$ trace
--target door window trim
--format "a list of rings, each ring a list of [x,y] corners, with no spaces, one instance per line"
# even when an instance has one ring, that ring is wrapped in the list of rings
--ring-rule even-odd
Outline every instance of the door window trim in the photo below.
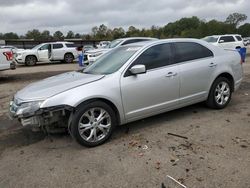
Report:
[[[173,54],[174,54],[173,42],[168,42],[164,43],[154,44],[145,49],[140,53],[132,60],[131,59],[131,63],[126,67],[122,77],[126,77],[135,76],[129,72],[129,70],[133,65],[134,63],[144,52],[152,47],[154,47],[158,45],[170,44],[170,48]],[[159,67],[158,67],[151,69],[146,69],[146,73],[143,74],[146,74],[148,72],[155,71],[161,69],[163,69],[167,67],[171,67],[176,65],[176,63],[174,63],[174,56],[172,56],[170,60],[171,63],[167,65]]]

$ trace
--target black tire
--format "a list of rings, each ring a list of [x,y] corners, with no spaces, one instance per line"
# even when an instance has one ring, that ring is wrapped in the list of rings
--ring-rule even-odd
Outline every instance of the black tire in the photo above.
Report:
[[[70,53],[66,53],[64,56],[64,62],[67,63],[72,63],[74,60],[74,56]]]
[[[208,98],[206,102],[206,105],[211,108],[216,109],[222,109],[226,107],[230,101],[231,99],[233,88],[233,83],[230,82],[227,78],[223,77],[218,77],[214,82],[211,87]],[[217,88],[220,88],[225,82],[228,85],[229,91],[225,93],[228,93],[228,97],[227,95],[224,95],[224,91],[221,90],[218,92]],[[223,99],[219,99],[218,98],[219,98],[218,96],[223,96]],[[217,96],[217,99],[219,100],[216,100],[216,98]],[[225,98],[225,102],[224,100]]]
[[[25,59],[25,65],[28,66],[35,66],[37,62],[37,58],[34,56],[27,56]]]
[[[111,107],[105,103],[101,101],[95,101],[90,103],[79,105],[81,106],[77,107],[76,111],[74,114],[72,119],[71,130],[72,135],[78,143],[84,146],[90,147],[94,147],[102,144],[107,141],[110,137],[115,127],[117,122],[115,113]],[[89,117],[93,116],[89,113],[92,109],[102,109],[107,112],[107,116],[109,116],[106,121],[106,119],[103,120],[108,124],[111,123],[110,127],[105,134],[105,136],[102,136],[101,132],[104,133],[99,127],[92,128],[95,126],[98,126],[98,122],[96,117],[91,124],[90,118],[88,118],[83,114],[88,114],[88,117]],[[93,141],[95,140],[89,141],[85,140],[88,139],[85,137],[90,137],[91,134],[91,140],[93,136],[91,132],[94,128],[95,130],[95,136],[96,134],[98,139],[98,136],[100,140]],[[89,124],[87,128],[87,126],[81,127],[84,129],[81,129],[80,124],[81,122],[85,125]],[[98,116],[98,110],[93,112],[93,114],[97,114],[98,117],[100,114]],[[96,125],[94,125],[94,120],[96,123]],[[85,132],[80,133],[81,130]],[[103,124],[105,124],[105,123],[104,121]]]

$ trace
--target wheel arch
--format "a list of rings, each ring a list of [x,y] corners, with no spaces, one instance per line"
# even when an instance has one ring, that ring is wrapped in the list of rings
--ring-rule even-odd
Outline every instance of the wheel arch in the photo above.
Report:
[[[235,88],[234,87],[235,83],[234,85],[235,82],[233,77],[232,74],[231,74],[227,72],[222,72],[224,73],[220,73],[214,80],[213,83],[216,82],[214,81],[220,77],[223,77],[228,79],[230,81],[232,90],[233,92]]]
[[[66,55],[69,54],[73,56],[74,58],[74,54],[71,52],[65,52],[64,57],[64,59]]]
[[[25,63],[28,56],[29,58],[30,56],[35,57],[37,62],[38,62],[38,59],[36,55],[34,54],[29,54],[25,56]]]
[[[107,99],[103,98],[91,98],[93,99],[88,99],[82,102],[75,107],[75,109],[81,105],[87,104],[93,102],[100,101],[105,103],[111,107],[115,113],[117,120],[118,125],[122,124],[121,123],[121,115],[118,109],[114,103]]]

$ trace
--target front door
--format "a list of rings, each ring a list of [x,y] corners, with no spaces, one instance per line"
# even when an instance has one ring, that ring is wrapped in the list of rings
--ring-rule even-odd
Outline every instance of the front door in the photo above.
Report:
[[[49,45],[51,44],[45,44],[38,49],[38,53],[39,61],[47,61],[45,62],[49,61],[48,53]]]
[[[178,105],[179,93],[179,67],[172,64],[172,51],[171,44],[167,43],[166,44],[162,44],[151,47],[145,51],[135,60],[127,71],[124,76],[121,77],[121,90],[124,109],[126,118],[128,122],[145,117],[163,112],[169,109],[173,108]],[[142,64],[146,66],[147,72],[143,74],[135,75],[130,74],[129,70],[132,66]]]

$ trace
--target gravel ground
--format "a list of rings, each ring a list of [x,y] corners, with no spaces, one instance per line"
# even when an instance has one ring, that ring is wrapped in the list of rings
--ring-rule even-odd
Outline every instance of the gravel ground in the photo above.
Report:
[[[93,148],[86,148],[76,144],[68,134],[59,134],[46,136],[42,133],[35,133],[26,128],[22,128],[17,121],[9,121],[7,117],[8,109],[8,103],[15,92],[30,83],[63,72],[78,69],[77,64],[46,64],[29,67],[20,66],[14,71],[7,71],[0,73],[0,184],[0,188],[17,187],[87,187],[91,188],[108,187],[140,187],[145,188],[162,187],[162,182],[165,186],[175,187],[173,182],[165,177],[169,175],[191,188],[213,188],[217,187],[224,188],[250,188],[250,77],[250,62],[244,64],[245,74],[244,80],[239,91],[235,92],[231,102],[225,110],[212,110],[207,108],[202,104],[193,105],[177,110],[118,127],[109,142],[101,146]],[[185,136],[187,139],[169,135],[168,133],[173,133]]]

